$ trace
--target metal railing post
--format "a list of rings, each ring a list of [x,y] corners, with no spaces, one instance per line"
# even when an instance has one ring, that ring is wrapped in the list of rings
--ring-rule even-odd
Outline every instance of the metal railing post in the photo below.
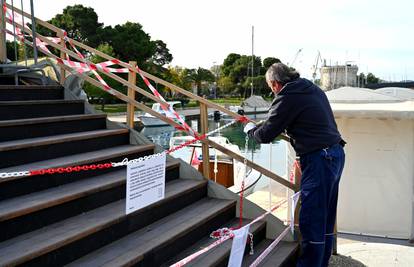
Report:
[[[30,0],[30,5],[31,9],[32,31],[33,44],[34,60],[34,64],[37,65],[38,54],[36,40],[36,21],[34,13],[34,7],[33,0]],[[23,17],[25,16],[23,15],[22,15]]]
[[[26,48],[25,36],[23,33],[21,45],[23,46],[23,51],[24,55],[25,65],[27,68],[28,64],[28,60]],[[22,15],[22,22],[23,26],[27,25],[25,23],[25,16]],[[23,5],[23,0],[21,0],[21,10],[24,10]]]
[[[127,124],[132,130],[134,127],[134,122],[135,108],[133,104],[129,103],[127,105]],[[136,72],[129,71],[128,78],[128,82],[135,85],[136,83]],[[131,87],[129,87],[128,90],[128,98],[135,100],[135,90]],[[133,67],[135,68],[137,66],[137,62],[135,61],[130,61],[129,64]]]
[[[5,16],[3,8],[2,9],[5,0],[2,0],[0,1],[1,5],[0,12],[1,16],[0,25],[0,62],[2,63],[6,63],[7,59],[6,39],[6,33],[5,31],[6,27]]]
[[[66,71],[61,65],[60,70],[60,84],[63,85],[64,85],[66,78]],[[62,47],[62,48],[66,48],[65,43],[64,33],[62,32],[60,32],[59,35],[60,39],[60,43]],[[64,60],[65,60],[67,55],[66,54],[62,49],[60,52],[60,58]]]
[[[204,177],[208,178],[209,180],[210,176],[209,147],[208,143],[203,142],[202,145],[203,173]],[[204,103],[200,103],[200,118],[201,130],[201,134],[204,134],[208,132],[208,111],[207,107]]]
[[[127,68],[136,75],[137,73],[156,83],[161,84],[171,89],[200,103],[200,133],[208,133],[208,108],[212,108],[223,112],[236,119],[241,119],[241,115],[231,111],[220,105],[203,98],[166,81],[139,69],[125,62],[117,60],[117,64],[122,67]],[[293,184],[269,170],[224,147],[219,144],[207,139],[201,141],[203,153],[203,173],[205,177],[210,178],[209,147],[214,148],[231,157],[239,161],[245,161],[247,165],[281,184],[295,191],[299,188],[298,184]],[[60,58],[65,59],[69,56],[81,62],[87,63],[88,61],[67,48],[65,42],[69,41],[74,45],[91,53],[101,57],[107,60],[115,60],[117,59],[102,52],[70,38],[66,37],[63,30],[47,22],[37,19],[33,17],[37,24],[54,31],[61,40],[59,45],[38,33],[37,36],[39,40],[60,51]],[[173,121],[158,113],[143,104],[138,102],[131,97],[131,94],[126,95],[114,90],[112,93],[119,99],[164,121],[175,127],[182,127],[177,122]],[[134,84],[110,72],[101,72],[105,75],[119,82],[128,88],[145,96],[161,104],[166,104],[165,101],[160,99]],[[81,77],[91,84],[104,90],[108,90],[103,85],[103,84],[84,73],[76,73],[76,75]],[[59,64],[61,69],[60,78],[61,85],[65,82],[65,71],[71,72],[74,69],[64,64]],[[56,59],[58,56],[46,51],[41,51],[45,55]],[[17,9],[24,17],[31,18],[31,14]],[[32,34],[32,30],[27,28],[21,27],[23,32]],[[281,135],[282,140],[288,140],[288,137]],[[128,116],[133,116],[133,112],[131,108]],[[130,125],[132,126],[133,117],[130,118]],[[33,43],[27,42],[27,44],[33,46]],[[6,5],[11,8],[9,4]]]

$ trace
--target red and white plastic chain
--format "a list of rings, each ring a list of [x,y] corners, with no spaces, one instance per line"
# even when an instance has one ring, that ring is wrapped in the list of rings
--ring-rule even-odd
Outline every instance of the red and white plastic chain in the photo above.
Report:
[[[218,130],[223,129],[239,121],[243,121],[246,119],[242,117],[220,127],[220,129],[216,129],[206,134],[201,135],[196,137],[192,140],[186,142],[178,146],[157,154],[152,155],[130,160],[127,158],[120,162],[103,163],[99,164],[93,164],[76,166],[72,166],[53,168],[33,170],[24,171],[6,172],[0,173],[0,179],[3,179],[17,177],[23,177],[35,175],[41,175],[59,173],[66,173],[84,171],[99,169],[109,168],[114,167],[124,166],[133,162],[144,160],[150,157],[154,157],[162,153],[166,153],[169,154],[173,152],[183,148],[200,140],[202,140],[212,135],[218,131]]]

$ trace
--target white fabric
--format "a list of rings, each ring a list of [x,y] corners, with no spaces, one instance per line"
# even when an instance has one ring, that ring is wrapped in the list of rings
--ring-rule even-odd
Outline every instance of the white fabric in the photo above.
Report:
[[[247,133],[251,130],[257,127],[256,126],[254,123],[250,122],[245,125],[247,126],[245,126],[243,131],[246,133]]]
[[[338,230],[343,232],[409,239],[414,237],[413,213],[414,207],[413,203],[414,157],[414,122],[413,118],[401,119],[378,119],[367,116],[366,118],[358,117],[341,117],[336,119],[340,131],[343,137],[348,143],[346,147],[346,162],[340,185],[338,208]]]

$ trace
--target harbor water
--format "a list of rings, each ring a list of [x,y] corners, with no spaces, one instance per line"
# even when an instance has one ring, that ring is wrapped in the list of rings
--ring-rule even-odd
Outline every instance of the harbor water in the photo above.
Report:
[[[246,141],[246,136],[243,130],[244,125],[240,123],[236,123],[222,130],[219,135],[226,137],[231,143],[238,146],[243,156],[264,167],[283,177],[287,177],[287,145],[285,141],[276,139],[270,144],[259,144],[253,140],[249,140],[247,150],[245,145]],[[159,127],[145,127],[138,130],[153,142],[168,150],[169,144],[171,138],[178,135],[183,135],[179,132],[172,126],[161,126]],[[230,122],[231,120],[221,118],[220,122],[216,122],[211,119],[209,121],[209,131],[211,131]],[[269,186],[269,178],[263,176],[257,183],[254,190],[260,190]],[[178,156],[185,161],[190,162],[191,154],[183,152]],[[187,121],[188,124],[195,129],[197,129],[198,123],[195,119],[192,121]],[[264,113],[254,118],[256,120],[260,120],[265,118]],[[273,188],[276,190],[280,186],[274,182]]]

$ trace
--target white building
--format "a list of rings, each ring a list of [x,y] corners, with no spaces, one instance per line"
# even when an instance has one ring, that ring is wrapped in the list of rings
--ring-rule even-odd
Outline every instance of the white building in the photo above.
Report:
[[[357,81],[357,77],[358,67],[355,65],[339,65],[335,66],[322,66],[320,70],[321,74],[321,88],[326,91],[335,89],[340,87],[347,86],[354,86],[354,87],[358,86]]]
[[[338,209],[338,230],[342,232],[408,239],[414,239],[414,102],[409,96],[401,97],[402,93],[395,96],[381,93],[370,89],[354,88],[347,87],[327,92],[340,131],[343,137],[348,143],[345,148],[346,154],[346,162],[340,186]],[[404,93],[410,92],[403,89]],[[414,96],[413,90],[410,97]]]

